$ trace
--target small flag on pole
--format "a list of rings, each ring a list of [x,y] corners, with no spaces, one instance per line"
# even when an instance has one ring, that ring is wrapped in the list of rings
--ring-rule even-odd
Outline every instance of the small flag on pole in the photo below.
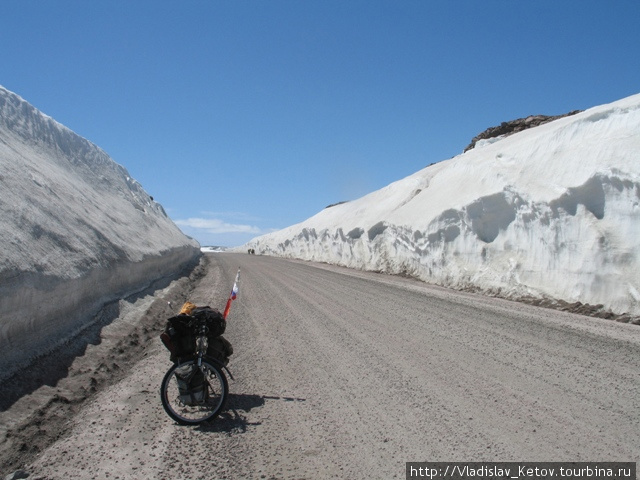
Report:
[[[234,284],[228,299],[223,315],[225,321],[230,310],[231,304],[231,302],[237,298],[237,295],[239,291],[238,285],[240,277],[240,268],[238,268],[238,271],[235,279]]]

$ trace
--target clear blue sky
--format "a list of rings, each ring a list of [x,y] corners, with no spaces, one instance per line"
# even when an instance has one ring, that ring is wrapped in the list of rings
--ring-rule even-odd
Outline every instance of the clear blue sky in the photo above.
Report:
[[[489,126],[532,114],[560,114],[613,101],[640,92],[640,0],[500,0],[338,0],[165,1],[161,0],[3,0],[0,15],[0,84],[103,149],[130,172],[185,231],[205,245],[240,245],[259,234],[300,222],[332,203],[357,198],[436,162],[460,154],[471,138]]]

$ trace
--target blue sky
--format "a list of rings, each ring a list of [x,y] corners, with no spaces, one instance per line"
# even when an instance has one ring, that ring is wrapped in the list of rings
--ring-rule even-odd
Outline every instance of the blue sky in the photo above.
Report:
[[[257,235],[300,222],[335,202],[354,199],[437,162],[459,154],[477,133],[500,122],[533,114],[560,114],[613,101],[640,92],[640,1],[540,0],[405,0],[239,1],[4,0],[0,17],[0,84],[100,147],[142,184],[185,232],[205,245],[240,245]]]

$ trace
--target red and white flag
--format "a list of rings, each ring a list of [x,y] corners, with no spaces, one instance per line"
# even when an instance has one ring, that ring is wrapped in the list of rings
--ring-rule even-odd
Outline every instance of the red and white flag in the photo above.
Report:
[[[239,284],[240,274],[240,268],[238,268],[238,271],[235,279],[234,284],[228,299],[223,315],[224,319],[226,319],[230,310],[231,304],[232,301],[236,299],[239,291],[238,282]]]

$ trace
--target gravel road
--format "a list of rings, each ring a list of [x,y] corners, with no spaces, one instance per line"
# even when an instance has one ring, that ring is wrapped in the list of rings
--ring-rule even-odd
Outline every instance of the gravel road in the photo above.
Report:
[[[178,426],[162,411],[157,390],[170,361],[158,338],[166,313],[159,308],[139,307],[153,327],[138,356],[119,366],[120,378],[100,388],[72,412],[64,425],[57,423],[58,439],[23,466],[32,479],[221,479],[404,478],[406,461],[640,461],[640,327],[587,317],[432,286],[404,278],[268,257],[225,253],[207,254],[203,272],[182,295],[197,304],[208,304],[222,309],[238,267],[242,269],[239,295],[232,307],[225,336],[236,349],[229,366],[234,375],[227,410],[213,424],[197,427]],[[158,293],[156,306],[179,296],[174,288]],[[62,383],[62,387],[73,390],[81,387]]]

